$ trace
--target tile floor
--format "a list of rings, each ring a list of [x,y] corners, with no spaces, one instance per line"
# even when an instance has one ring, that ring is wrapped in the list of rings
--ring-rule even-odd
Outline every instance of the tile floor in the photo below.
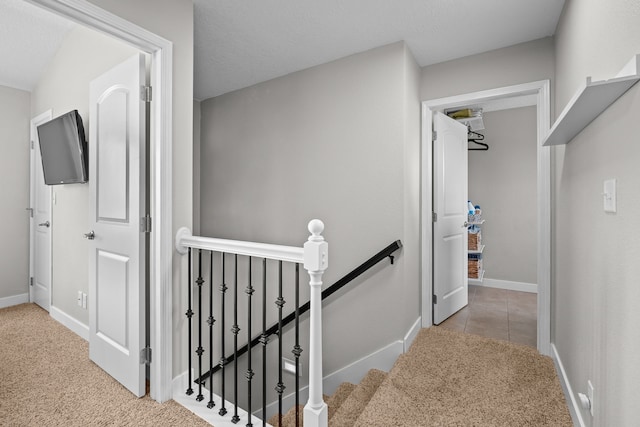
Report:
[[[469,285],[469,302],[466,306],[438,326],[478,335],[505,340],[536,347],[537,343],[537,294],[471,285]]]

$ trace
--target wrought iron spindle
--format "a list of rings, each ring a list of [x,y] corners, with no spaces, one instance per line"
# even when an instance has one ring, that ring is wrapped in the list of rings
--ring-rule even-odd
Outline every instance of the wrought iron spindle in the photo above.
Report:
[[[240,330],[237,317],[238,311],[238,297],[237,293],[238,287],[238,266],[237,262],[238,256],[236,253],[234,256],[234,324],[232,328],[232,332],[234,335],[234,414],[231,421],[236,424],[240,419],[238,412],[238,364],[237,360],[238,342],[238,334]]]
[[[279,260],[278,269],[278,297],[275,304],[278,306],[278,348],[279,346],[278,355],[278,383],[275,389],[278,393],[279,425],[282,426],[283,410],[283,393],[286,388],[283,382],[282,357],[283,355],[282,343],[283,333],[282,335],[283,327],[283,319],[282,312],[285,301],[283,297],[283,285],[282,268],[283,262]]]
[[[250,343],[252,339],[251,331],[252,315],[252,296],[254,292],[254,288],[252,286],[252,257],[249,257],[248,262],[248,286],[245,291],[248,296],[248,304],[247,313],[248,311],[247,338],[248,342]],[[252,390],[252,379],[254,375],[251,364],[252,362],[252,352],[248,350],[247,357],[247,368],[246,377],[248,382],[247,401],[248,408],[247,406],[248,421],[245,427],[252,427],[252,412],[251,408]]]
[[[191,269],[192,264],[191,255],[191,248],[188,248],[188,309],[186,313],[188,321],[188,387],[185,394],[189,395],[193,394],[192,383],[192,365],[191,361],[192,351],[192,319],[193,313],[191,305],[191,280],[192,276]]]
[[[204,351],[202,345],[202,287],[204,280],[202,277],[202,251],[200,248],[198,251],[198,277],[196,281],[198,288],[198,346],[196,352],[198,356],[198,365],[199,371],[198,378],[202,378],[202,355]],[[203,381],[199,381],[198,394],[196,398],[197,401],[201,401],[205,398],[202,393],[202,385]]]
[[[221,300],[221,354],[222,354],[220,362],[221,372],[221,407],[219,411],[219,415],[222,416],[226,415],[227,411],[225,404],[225,368],[226,364],[225,347],[225,299],[227,288],[225,281],[225,253],[221,253],[222,273],[222,283],[219,288],[222,295]]]
[[[267,349],[268,340],[266,315],[267,307],[267,288],[266,271],[267,259],[263,258],[262,283],[262,292],[263,296],[262,313],[262,329],[263,331],[260,340],[263,347],[262,372],[262,385],[263,383],[262,392],[262,412],[263,426],[266,425],[266,396],[267,392],[266,383]]]
[[[209,316],[207,322],[209,326],[209,374],[209,401],[207,405],[209,409],[213,408],[215,404],[213,400],[213,328],[215,321],[213,314],[213,251],[210,251],[210,265],[209,280],[210,284],[209,289]]]
[[[295,423],[296,427],[299,427],[299,392],[300,388],[299,379],[299,360],[302,350],[299,344],[299,311],[300,306],[299,299],[300,274],[299,269],[300,265],[296,262],[295,267],[295,344],[292,352],[295,358]]]

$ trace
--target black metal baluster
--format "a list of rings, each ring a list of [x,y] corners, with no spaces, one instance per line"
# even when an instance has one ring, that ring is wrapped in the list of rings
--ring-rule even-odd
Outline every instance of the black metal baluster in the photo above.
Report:
[[[186,394],[189,395],[193,394],[192,383],[192,365],[191,360],[192,350],[191,346],[192,338],[192,320],[193,313],[191,305],[191,264],[192,266],[191,257],[191,248],[188,248],[188,309],[186,314],[188,321],[188,389],[186,390]]]
[[[221,300],[221,354],[222,354],[220,362],[221,372],[221,408],[218,415],[222,416],[226,415],[227,411],[225,404],[225,368],[226,364],[225,347],[225,299],[227,288],[225,281],[225,253],[221,253],[222,269],[222,283],[220,286],[220,291],[222,295]]]
[[[262,327],[263,331],[260,340],[263,346],[262,375],[263,376],[262,381],[263,386],[262,391],[263,400],[262,401],[262,412],[263,426],[266,426],[266,397],[267,393],[266,388],[266,377],[267,355],[267,347],[268,341],[266,317],[267,305],[266,267],[267,261],[265,257],[263,260],[262,291],[263,296],[262,315]]]
[[[252,392],[252,379],[254,375],[251,364],[252,362],[252,352],[248,350],[247,357],[247,368],[246,377],[248,382],[247,401],[248,409],[247,407],[248,421],[245,427],[252,427],[252,412],[251,408]],[[248,262],[249,263],[248,270],[248,286],[245,291],[248,296],[248,317],[247,332],[248,342],[251,342],[252,338],[251,332],[252,312],[252,296],[254,292],[254,288],[252,286],[252,268],[251,270],[252,257],[249,257]]]
[[[209,401],[207,405],[209,409],[213,408],[215,404],[213,400],[213,328],[215,321],[213,314],[213,251],[210,251],[210,269],[209,276],[210,280],[209,293],[209,316],[207,322],[209,326],[209,373],[210,371],[209,380]]]
[[[285,301],[283,297],[282,266],[283,262],[279,260],[278,273],[278,289],[279,295],[276,301],[276,305],[278,306],[278,344],[279,348],[278,353],[278,383],[275,389],[278,393],[279,421],[279,425],[282,426],[283,410],[283,393],[286,388],[283,382],[282,359],[283,355],[282,342],[283,319],[282,312]]]
[[[240,331],[237,318],[238,308],[238,297],[237,293],[238,287],[237,253],[234,256],[234,324],[232,328],[232,332],[234,335],[234,414],[231,421],[236,424],[240,419],[238,413],[238,362],[237,358],[238,342],[238,334]]]
[[[202,287],[204,280],[202,277],[202,251],[200,248],[198,251],[198,277],[196,281],[198,288],[198,346],[196,353],[198,356],[198,363],[199,371],[198,378],[202,377],[202,355],[204,351],[202,345]],[[199,381],[198,394],[196,398],[197,401],[201,401],[205,398],[202,393],[202,381]]]
[[[299,270],[300,265],[296,262],[295,267],[295,343],[294,348],[292,351],[295,357],[295,416],[296,414],[295,423],[296,427],[299,427],[299,392],[300,388],[299,379],[299,360],[302,350],[299,344],[299,310],[300,306],[299,301],[299,284],[300,274]]]

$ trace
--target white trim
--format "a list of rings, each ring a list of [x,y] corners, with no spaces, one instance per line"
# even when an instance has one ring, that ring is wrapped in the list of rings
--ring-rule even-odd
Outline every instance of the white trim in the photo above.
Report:
[[[35,273],[36,269],[35,262],[35,213],[32,209],[29,221],[29,277],[35,279]],[[35,150],[39,148],[34,147],[32,150],[30,147],[30,208],[33,209],[35,205],[36,190],[35,167],[41,167],[41,165],[36,165],[36,157]],[[54,112],[50,109],[42,113],[31,119],[30,124],[30,139],[29,144],[36,140],[37,126],[51,120]],[[52,281],[53,275],[51,274],[53,250],[52,249],[52,237],[50,234],[49,243],[49,267],[50,271],[49,280],[49,294],[47,311],[50,309],[52,302]],[[29,301],[34,302],[35,298],[33,286],[29,286]],[[48,210],[51,216],[51,187],[49,187],[49,208]]]
[[[422,322],[419,316],[410,329],[404,337],[403,348],[404,353],[407,353],[410,347],[417,336],[421,328],[421,324]]]
[[[89,326],[82,323],[73,317],[56,307],[52,305],[49,312],[51,317],[75,333],[86,341],[90,340],[89,339]]]
[[[585,423],[582,417],[579,403],[576,399],[569,381],[568,377],[561,360],[555,344],[551,343],[552,356],[558,372],[561,385],[567,402],[569,402],[568,406],[570,411],[571,416],[575,426],[585,427]]]
[[[172,388],[172,282],[173,278],[172,265],[173,248],[172,221],[172,133],[173,43],[141,27],[123,19],[85,0],[27,0],[33,4],[128,43],[138,49],[151,54],[152,59],[151,72],[151,84],[154,89],[154,100],[151,104],[150,171],[151,204],[149,208],[154,224],[154,230],[151,234],[149,255],[150,271],[150,344],[154,351],[153,363],[150,368],[150,394],[153,399],[162,402],[171,399]]]
[[[422,296],[421,307],[422,327],[432,326],[432,229],[431,225],[432,199],[432,113],[439,110],[485,102],[505,97],[536,95],[537,115],[537,171],[538,241],[538,331],[538,349],[542,354],[550,355],[550,322],[551,246],[551,187],[550,183],[551,171],[550,149],[542,145],[549,130],[550,114],[550,84],[548,80],[534,82],[426,101],[422,102],[422,180],[421,184],[422,240]]]
[[[221,407],[222,399],[214,393],[213,400],[215,404],[213,409],[207,408],[209,393],[208,389],[203,386],[203,394],[207,397],[200,402],[196,401],[195,393],[187,397],[186,392],[188,381],[188,371],[186,371],[172,380],[172,398],[178,403],[189,410],[196,415],[209,423],[217,427],[236,427],[240,425],[244,425],[247,419],[247,412],[239,407],[238,412],[241,422],[239,423],[232,423],[231,418],[234,406],[231,402],[225,400],[225,406],[229,412],[224,417],[219,415],[218,411]],[[252,418],[252,424],[258,426],[262,426],[262,420],[254,415]],[[191,388],[198,391],[198,384],[192,383]],[[269,423],[264,425],[270,426]]]
[[[524,292],[533,293],[538,293],[538,285],[533,283],[529,283],[512,281],[502,280],[496,279],[484,278],[482,284],[476,286],[485,287],[489,287],[493,288]]]
[[[0,309],[17,305],[30,302],[30,297],[29,293],[22,294],[6,297],[0,298]]]

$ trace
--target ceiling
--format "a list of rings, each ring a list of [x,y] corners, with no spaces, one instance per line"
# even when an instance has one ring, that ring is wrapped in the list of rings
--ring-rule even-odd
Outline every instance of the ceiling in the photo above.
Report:
[[[325,0],[321,1],[303,0],[194,0],[195,16],[195,37],[194,98],[202,100],[343,57],[405,39],[420,66],[428,65],[553,35],[565,0]],[[27,3],[23,0],[0,0],[0,56],[7,65],[0,68],[0,85],[32,90],[40,74],[73,24]]]

